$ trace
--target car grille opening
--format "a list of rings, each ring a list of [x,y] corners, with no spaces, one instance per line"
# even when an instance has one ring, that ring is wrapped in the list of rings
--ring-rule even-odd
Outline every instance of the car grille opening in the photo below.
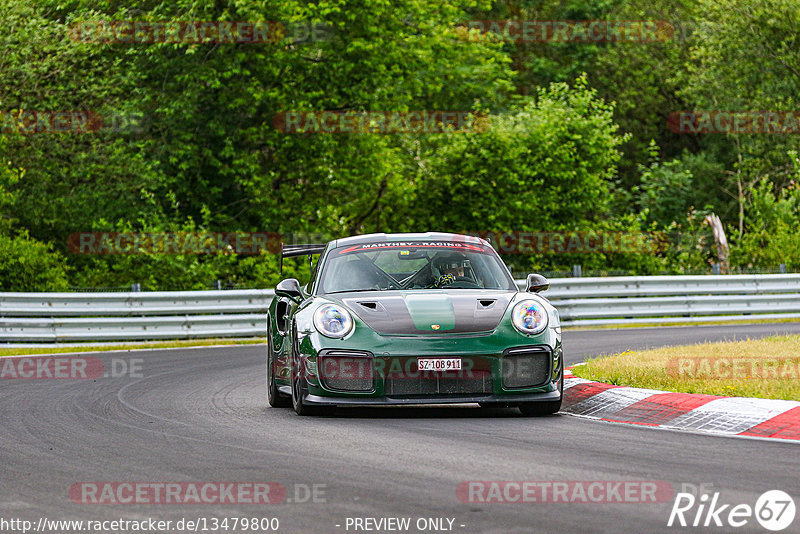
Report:
[[[516,349],[510,349],[505,352],[502,359],[502,378],[504,388],[509,389],[535,387],[546,383],[549,379],[551,360],[551,354],[549,348],[539,347],[528,347]]]
[[[374,375],[372,357],[369,353],[347,352],[329,352],[320,354],[318,365],[319,376],[323,386],[332,390],[355,392],[371,392],[374,388]]]
[[[387,364],[389,371],[385,376],[384,389],[387,397],[443,396],[489,395],[493,393],[493,384],[489,361],[482,358],[465,359],[464,369],[460,370],[440,371],[419,371],[417,365],[416,358],[401,358],[395,361],[403,370],[393,368],[391,364]]]
[[[385,383],[385,392],[386,396],[394,397],[399,396],[457,395],[492,394],[492,381],[491,374],[487,372],[475,372],[471,378],[440,376],[433,372],[427,372],[415,379],[399,376],[400,377],[387,376]]]

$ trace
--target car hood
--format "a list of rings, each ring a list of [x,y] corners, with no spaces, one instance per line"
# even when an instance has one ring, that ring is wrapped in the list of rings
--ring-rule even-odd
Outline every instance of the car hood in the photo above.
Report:
[[[325,295],[326,298],[339,301],[349,308],[362,321],[379,334],[399,335],[420,334],[437,334],[487,332],[495,330],[517,291],[456,289],[448,290],[424,289],[426,290],[357,292]]]

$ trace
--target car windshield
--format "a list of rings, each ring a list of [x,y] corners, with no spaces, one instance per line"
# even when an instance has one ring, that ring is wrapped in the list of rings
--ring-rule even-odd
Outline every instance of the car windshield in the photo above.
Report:
[[[333,250],[327,255],[319,284],[321,294],[354,291],[424,289],[494,289],[516,290],[513,280],[497,255],[490,247],[478,244],[413,242],[409,243],[371,243],[342,247]]]

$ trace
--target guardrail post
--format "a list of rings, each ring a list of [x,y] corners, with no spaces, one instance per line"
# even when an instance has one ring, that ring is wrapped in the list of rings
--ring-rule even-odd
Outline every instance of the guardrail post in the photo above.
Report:
[[[712,266],[712,274],[717,275],[721,274],[720,273],[720,264],[718,263],[714,263]]]
[[[572,273],[573,277],[578,278],[582,276],[582,269],[581,265],[573,265],[572,268]]]
[[[221,281],[219,278],[216,282],[216,289],[218,290],[222,290],[222,286]]]
[[[139,292],[141,291],[140,284],[141,283],[132,283],[131,286],[131,292]]]
[[[782,262],[779,266],[779,270],[780,274],[786,274],[786,265],[783,263]]]

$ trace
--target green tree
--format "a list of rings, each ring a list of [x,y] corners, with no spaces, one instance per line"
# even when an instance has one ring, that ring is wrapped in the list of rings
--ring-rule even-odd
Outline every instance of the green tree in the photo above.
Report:
[[[732,249],[732,263],[748,268],[763,268],[774,269],[780,264],[784,264],[790,269],[800,269],[800,246],[798,246],[798,235],[800,231],[800,161],[797,157],[797,153],[791,153],[795,168],[795,176],[787,187],[776,190],[775,186],[767,179],[763,179],[754,187],[745,212],[745,233],[740,237],[734,237]]]

